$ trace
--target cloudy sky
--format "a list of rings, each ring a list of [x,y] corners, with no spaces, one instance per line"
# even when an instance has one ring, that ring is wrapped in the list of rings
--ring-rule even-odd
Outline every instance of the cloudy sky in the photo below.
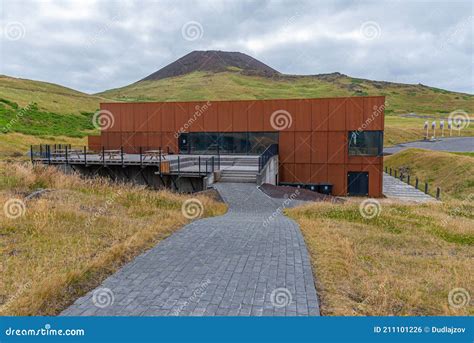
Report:
[[[338,71],[355,77],[409,83],[419,83],[451,90],[474,93],[473,58],[473,40],[474,18],[473,1],[311,1],[219,0],[129,1],[107,0],[46,1],[0,0],[1,39],[0,74],[52,82],[90,93],[126,85],[142,78],[193,50],[220,50],[244,52],[286,74],[318,74]]]

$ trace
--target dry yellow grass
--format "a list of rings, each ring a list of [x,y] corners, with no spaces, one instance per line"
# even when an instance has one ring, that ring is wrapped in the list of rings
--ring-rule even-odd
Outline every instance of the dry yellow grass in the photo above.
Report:
[[[0,163],[0,202],[3,206],[10,198],[22,199],[26,205],[25,214],[17,218],[8,218],[2,210],[0,218],[0,274],[0,315],[56,315],[75,299],[94,287],[125,263],[171,234],[189,221],[182,216],[181,208],[182,202],[192,196],[179,195],[164,191],[153,191],[130,185],[115,185],[101,179],[85,180],[73,175],[65,175],[53,168],[15,163]],[[195,195],[203,204],[205,216],[221,215],[226,211],[225,205],[202,195]],[[38,188],[52,189],[39,198],[26,201],[25,195]]]
[[[457,287],[466,289],[474,297],[474,257],[473,253],[474,237],[474,202],[451,201],[447,203],[423,205],[400,204],[381,201],[382,209],[379,216],[373,219],[365,219],[360,215],[358,202],[353,200],[343,205],[323,203],[309,205],[289,210],[288,214],[300,224],[310,255],[323,315],[473,315],[474,309],[469,304],[459,309],[450,306],[448,300],[449,291]]]

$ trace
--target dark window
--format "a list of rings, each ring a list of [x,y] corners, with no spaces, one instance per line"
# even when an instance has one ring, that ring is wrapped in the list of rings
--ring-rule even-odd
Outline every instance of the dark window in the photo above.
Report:
[[[180,153],[184,154],[188,153],[195,154],[224,154],[260,154],[264,152],[267,147],[273,144],[278,144],[278,133],[274,132],[232,132],[228,133],[206,132],[195,132],[191,133],[181,133],[178,140]]]
[[[348,140],[349,142],[348,147],[350,156],[381,156],[383,152],[383,131],[350,131],[348,135]]]

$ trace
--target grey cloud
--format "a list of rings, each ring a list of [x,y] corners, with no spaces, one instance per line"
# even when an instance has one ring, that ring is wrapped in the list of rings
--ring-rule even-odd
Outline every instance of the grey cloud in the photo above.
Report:
[[[202,0],[198,1],[117,1],[113,0],[91,1],[66,1],[2,0],[1,26],[5,28],[8,23],[19,22],[26,28],[24,37],[15,41],[8,40],[2,33],[0,73],[14,76],[54,82],[86,92],[96,92],[125,85],[140,79],[193,50],[219,49],[244,52],[285,73],[298,74],[312,74],[338,71],[356,77],[399,82],[420,83],[447,89],[473,93],[473,4],[468,1],[447,2],[429,1],[293,1],[289,0],[275,1]],[[193,41],[184,40],[180,29],[189,21],[198,21],[203,27],[203,38]],[[361,39],[359,29],[365,22],[375,22],[381,30],[374,40]]]

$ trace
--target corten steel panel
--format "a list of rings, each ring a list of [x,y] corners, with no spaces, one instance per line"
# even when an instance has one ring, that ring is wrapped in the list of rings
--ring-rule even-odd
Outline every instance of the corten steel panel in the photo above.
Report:
[[[107,132],[102,132],[100,138],[101,136],[101,148],[103,147],[107,149],[109,146],[109,133]]]
[[[183,102],[179,102],[175,103],[176,108],[175,109],[175,131],[178,132],[188,132],[188,119],[189,121],[187,106],[188,108],[187,103]]]
[[[327,99],[313,99],[309,101],[311,101],[312,107],[312,131],[328,131],[328,110],[329,112],[328,106],[329,104]]]
[[[382,192],[381,187],[380,176],[382,171],[381,167],[374,165],[365,165],[367,166],[363,166],[363,170],[368,172],[369,174],[369,196],[372,197],[380,197]]]
[[[116,132],[120,130],[120,122],[117,117],[119,116],[117,114],[120,110],[119,104],[111,103],[100,103],[100,109],[101,113],[99,116],[99,120],[95,123],[99,124],[103,123],[105,124],[101,128],[101,132]],[[108,125],[104,123],[106,123],[111,123]],[[100,118],[103,116],[104,118]]]
[[[284,164],[287,163],[294,163],[295,147],[295,145],[294,132],[287,132],[283,131],[279,133],[279,161]]]
[[[295,182],[302,183],[310,183],[311,175],[311,165],[308,163],[302,164],[304,163],[296,163],[295,166]]]
[[[247,102],[241,101],[235,101],[237,102],[232,102],[232,123],[233,131],[236,132],[244,132],[248,131],[248,125],[247,110],[248,106]]]
[[[310,175],[310,181],[311,183],[315,183],[328,182],[328,165],[324,163],[325,164],[311,164],[310,167],[311,174]]]
[[[311,132],[295,132],[295,163],[311,163]]]
[[[161,128],[163,132],[174,132],[175,130],[175,109],[176,105],[173,103],[167,102],[162,104],[162,109],[161,124]]]
[[[150,150],[155,150],[163,146],[162,141],[162,133],[148,133],[148,146]]]
[[[328,163],[345,163],[345,157],[347,153],[346,140],[346,132],[328,132]]]
[[[311,163],[326,163],[328,154],[328,132],[316,131],[311,133]]]
[[[297,109],[296,113],[294,117],[295,127],[295,131],[311,131],[312,129],[311,116],[312,118],[312,105],[311,101],[307,100],[297,100]]]
[[[207,107],[206,102],[191,102],[189,107],[188,110],[190,114],[190,115],[193,119],[194,120],[190,127],[189,131],[192,132],[201,132],[205,131],[205,125],[204,120],[206,109]]]
[[[356,98],[348,98],[346,102],[346,130],[355,130],[362,129],[364,120],[363,109],[364,103],[363,98]]]
[[[136,132],[133,137],[133,144],[135,148],[136,148],[138,152],[140,147],[141,147],[145,149],[147,147],[148,143],[147,134],[143,132]]]
[[[121,131],[122,133],[127,132],[133,132],[134,130],[133,115],[134,115],[133,110],[134,104],[130,103],[126,103],[121,106],[121,112],[120,110],[121,116]]]
[[[110,133],[108,133],[107,146],[105,146],[109,149],[120,149],[120,148],[122,145],[122,133],[116,132]]]
[[[384,130],[384,123],[385,103],[385,97],[381,96],[383,97],[375,97],[375,101],[377,108],[377,113],[374,125],[374,129],[377,130]]]
[[[281,110],[286,111],[285,118],[288,118],[287,125],[286,122],[283,128],[283,131],[295,131],[296,124],[297,118],[298,120],[299,104],[300,100],[273,100],[275,111]],[[289,115],[288,117],[287,112]]]
[[[134,140],[135,132],[122,132],[121,136],[122,142],[121,142],[125,153],[136,153],[138,152],[136,147],[134,145]]]
[[[364,112],[363,116],[364,116],[365,130],[383,130],[384,112],[384,97],[368,97],[364,99]]]
[[[263,103],[260,101],[251,101],[253,102],[249,102],[248,111],[248,130],[254,132],[259,132],[264,131],[263,128]]]
[[[223,102],[217,102],[218,112],[218,128],[220,132],[232,132],[232,106],[230,102],[221,101]]]
[[[135,103],[133,109],[133,110],[134,132],[147,132],[148,130],[148,124],[147,105],[144,103]]]
[[[148,128],[149,132],[160,132],[162,131],[161,120],[163,107],[162,109],[162,103],[149,103],[145,105],[147,106],[148,119]]]
[[[329,99],[328,114],[328,131],[345,131],[345,125],[346,107],[345,103],[347,98],[343,98],[341,99]]]
[[[162,144],[163,142],[163,149],[167,149],[165,150],[167,151],[169,147],[169,150],[170,152],[177,153],[178,151],[177,143],[177,139],[174,132],[167,132],[163,133]]]
[[[284,164],[280,164],[279,172],[280,178],[279,182],[295,182],[295,176],[294,172],[295,166],[294,164],[290,164],[286,163]]]
[[[333,195],[346,195],[347,192],[346,179],[347,178],[344,164],[328,164],[328,182],[333,184]]]
[[[264,100],[263,103],[263,109],[264,131],[294,131],[294,121],[295,109],[291,110],[288,106],[288,100]],[[293,112],[291,114],[290,110]]]
[[[209,101],[205,103],[206,107],[206,109],[204,113],[203,112],[204,122],[204,128],[206,132],[214,132],[218,131],[218,116],[217,107],[218,107],[216,102]]]
[[[92,150],[97,150],[101,148],[101,136],[89,136],[87,137],[88,143],[88,148]]]

